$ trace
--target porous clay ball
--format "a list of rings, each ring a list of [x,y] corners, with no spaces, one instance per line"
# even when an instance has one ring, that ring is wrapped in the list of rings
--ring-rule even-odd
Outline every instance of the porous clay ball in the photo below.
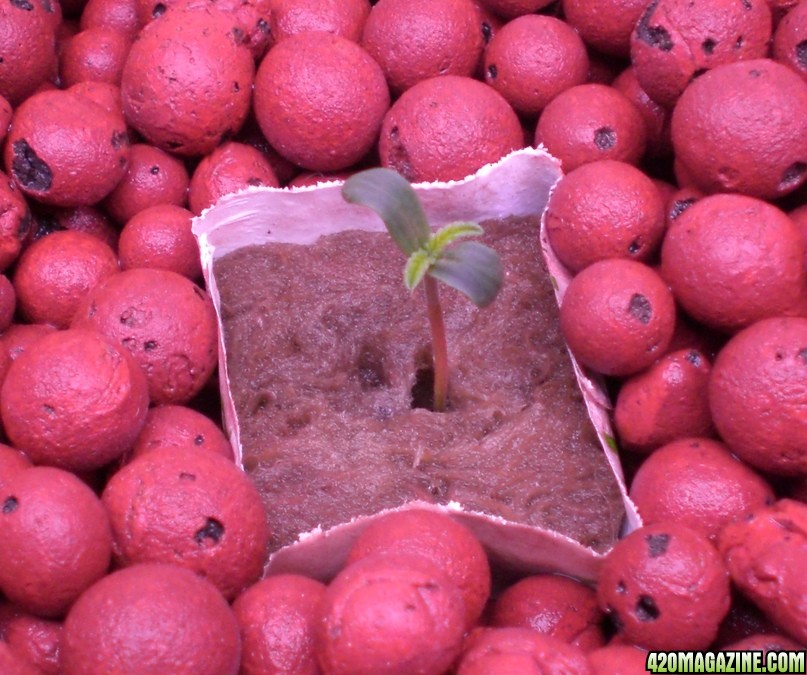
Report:
[[[88,486],[71,473],[53,467],[34,467],[18,473],[5,482],[0,498],[0,532],[4,545],[0,550],[0,587],[7,598],[29,612],[46,617],[62,616],[78,596],[107,572],[111,556],[111,534],[107,515],[99,499]]]
[[[727,526],[719,537],[719,548],[734,583],[741,592],[755,603],[784,632],[803,644],[807,642],[807,578],[804,573],[803,561],[807,551],[807,505],[793,500],[783,499],[769,507],[759,510],[751,517]]]
[[[0,668],[2,672],[8,675],[39,675],[39,672],[21,655],[12,650],[4,641],[0,641]]]
[[[75,315],[73,327],[95,330],[127,349],[146,374],[151,401],[155,404],[186,403],[199,393],[215,368],[217,361],[217,322],[214,308],[208,295],[191,281],[175,272],[156,269],[139,268],[124,271],[107,279],[88,296]]]
[[[777,61],[790,67],[807,81],[807,6],[800,2],[781,19],[774,33],[772,47],[772,57]]]
[[[20,257],[13,278],[19,307],[24,317],[32,323],[49,323],[59,328],[68,328],[79,304],[96,285],[119,271],[118,261],[114,251],[97,237],[83,232],[66,230],[53,233],[34,242]]]
[[[10,326],[13,321],[17,305],[16,294],[14,287],[6,275],[0,275],[0,334]]]
[[[381,553],[398,553],[421,555],[437,565],[462,592],[465,607],[466,627],[471,628],[479,619],[490,594],[491,574],[486,553],[477,539],[467,528],[447,515],[424,510],[406,510],[387,514],[372,522],[358,538],[351,548],[347,560],[348,565],[370,555]]]
[[[191,231],[192,213],[179,206],[165,204],[147,208],[137,213],[132,219],[128,221],[121,232],[119,246],[120,263],[123,269],[148,268],[171,271],[193,280],[201,278],[201,265],[198,245]]]
[[[587,44],[604,54],[620,57],[628,57],[630,52],[630,38],[635,26],[648,4],[648,0],[599,0],[595,3],[588,0],[561,0],[565,19],[580,35]]]
[[[493,605],[490,624],[496,627],[517,627],[528,628],[572,644],[587,652],[605,645],[601,626],[602,614],[598,607],[596,595],[594,590],[571,578],[559,575],[543,574],[524,578],[508,588],[498,597]]]
[[[442,75],[473,76],[483,50],[483,36],[479,28],[479,16],[471,0],[433,0],[427,3],[414,3],[409,0],[379,0],[372,9],[364,27],[361,44],[380,65],[392,92],[399,94],[423,80]]]
[[[115,29],[99,27],[85,30],[70,38],[60,52],[60,81],[65,88],[85,80],[106,82],[120,86],[123,68],[130,46],[130,40]]]
[[[789,68],[768,59],[758,59],[724,65],[709,71],[693,82],[681,96],[672,114],[671,126],[672,140],[677,160],[684,166],[693,184],[706,192],[737,192],[765,199],[774,199],[793,191],[807,180],[807,82]]]
[[[7,481],[14,475],[20,471],[31,467],[32,464],[25,454],[18,450],[0,442],[0,492],[4,489]]]
[[[717,66],[742,60],[757,59],[767,56],[772,27],[771,14],[765,0],[659,0],[648,5],[635,27],[631,41],[631,60],[640,85],[654,101],[670,109],[690,82],[704,72]]]
[[[728,574],[715,548],[705,536],[677,523],[668,522],[639,528],[619,541],[607,555],[601,568],[598,583],[598,596],[601,608],[610,615],[621,635],[632,643],[651,649],[706,649],[715,638],[720,623],[729,610],[730,602]]]
[[[188,200],[190,210],[198,216],[206,208],[214,205],[221,196],[255,186],[279,187],[280,183],[268,160],[260,151],[250,145],[234,142],[227,142],[202,159],[197,166],[190,181]]]
[[[287,183],[286,187],[290,188],[297,187],[312,187],[322,183],[337,181],[344,181],[351,176],[353,172],[346,171],[342,172],[333,172],[329,173],[319,172],[304,172],[296,176]]]
[[[262,61],[255,80],[254,109],[260,128],[273,148],[284,157],[301,167],[312,170],[331,171],[347,168],[361,159],[374,146],[381,123],[390,103],[389,92],[380,67],[364,49],[348,39],[326,33],[306,32],[287,38],[272,48]]]
[[[104,202],[105,209],[119,224],[123,225],[138,213],[149,207],[160,204],[170,204],[185,207],[189,183],[189,174],[182,161],[152,145],[139,143],[131,146],[129,162],[126,173]]]
[[[405,92],[392,106],[384,119],[379,140],[379,152],[382,165],[396,170],[411,182],[459,180],[524,145],[523,132],[518,117],[503,97],[489,86],[467,77],[445,75],[422,81]]]
[[[581,650],[554,637],[527,628],[507,627],[478,629],[469,636],[465,649],[457,669],[457,675],[487,675],[491,673],[517,673],[525,675],[540,675],[544,673],[564,673],[568,675],[590,675],[590,670],[585,655]]]
[[[659,275],[644,264],[624,259],[609,259],[592,264],[574,277],[567,288],[560,307],[560,327],[571,351],[582,364],[606,375],[626,376],[640,371],[649,366],[665,352],[673,334],[675,323],[675,307],[672,295]]]
[[[108,112],[116,115],[120,115],[122,107],[122,101],[120,87],[109,83],[86,80],[81,82],[76,83],[66,90],[71,93],[82,96],[98,104]]]
[[[235,133],[242,125],[249,109],[254,75],[254,62],[249,50],[232,35],[235,19],[213,9],[198,9],[185,11],[175,10],[152,22],[142,30],[131,48],[124,67],[121,86],[124,112],[127,121],[151,143],[162,149],[182,155],[201,155],[210,152],[225,136]]]
[[[49,229],[53,232],[63,230],[75,231],[91,235],[108,246],[114,251],[117,247],[119,231],[115,228],[107,215],[95,207],[89,206],[79,206],[64,209],[60,208],[54,208],[46,212],[40,211],[37,216],[37,221],[40,229],[45,225],[45,231]],[[34,241],[38,239],[39,231],[33,231],[32,236]]]
[[[743,460],[758,469],[777,474],[807,476],[807,420],[802,413],[807,379],[807,318],[779,318],[763,319],[735,335],[721,350],[714,364],[709,387],[710,406],[715,427],[730,449]]]
[[[614,425],[622,447],[637,452],[648,453],[678,438],[690,436],[708,435],[712,429],[712,425],[708,397],[708,385],[711,369],[708,359],[698,350],[689,348],[668,353],[644,371],[635,375],[623,382],[616,399],[613,416]]]
[[[754,634],[720,649],[723,651],[761,651],[766,654],[770,651],[778,652],[783,651],[803,651],[803,647],[798,643],[791,639],[781,635],[767,634]]]
[[[587,656],[593,675],[639,675],[646,672],[647,651],[634,645],[616,644],[610,644],[602,648],[591,652]]]
[[[610,159],[636,165],[644,154],[647,138],[647,132],[644,120],[638,109],[622,94],[615,89],[601,84],[582,84],[566,90],[554,98],[546,107],[539,118],[535,133],[535,143],[544,145],[549,152],[562,161],[563,170],[568,173],[583,164],[597,160]]]
[[[9,128],[13,113],[13,110],[10,103],[2,96],[0,96],[0,143],[2,143],[5,138]]]
[[[113,29],[124,37],[133,40],[141,28],[136,11],[136,0],[88,0],[81,13],[79,26],[81,31],[101,27]]]
[[[228,603],[210,582],[188,570],[166,564],[144,564],[113,572],[88,589],[72,607],[64,623],[62,661],[63,675],[105,675],[111,672],[190,673],[197,675],[237,675],[239,666],[240,646],[238,627]]]
[[[260,494],[247,476],[229,460],[211,452],[164,447],[144,454],[122,468],[111,478],[103,492],[102,501],[108,512],[113,534],[113,552],[116,560],[122,567],[145,562],[165,562],[185,567],[202,575],[215,585],[227,599],[233,599],[261,576],[270,534]]]
[[[14,361],[31,346],[45,336],[56,331],[56,328],[48,324],[24,324],[12,323],[0,336],[0,385],[4,381],[9,368]]]
[[[282,574],[268,577],[256,583],[239,596],[233,604],[233,611],[238,622],[242,641],[240,673],[244,675],[261,675],[287,673],[313,674],[319,672],[315,649],[315,632],[320,619],[320,607],[326,588],[321,582],[294,574]]]
[[[233,452],[229,442],[222,431],[210,418],[188,407],[173,405],[151,407],[147,415],[145,423],[133,446],[130,457],[134,459],[152,450],[168,447],[186,450],[207,450],[232,460]]]
[[[38,675],[60,675],[60,654],[62,625],[61,621],[41,618],[12,606],[11,615],[5,619],[0,619],[0,636],[14,653],[26,661],[35,668]],[[3,670],[6,675],[14,675]]]
[[[507,19],[512,19],[519,16],[535,13],[538,10],[542,9],[551,3],[551,0],[481,0],[482,5],[497,15]]]
[[[666,205],[666,220],[668,226],[685,212],[690,207],[705,196],[702,191],[694,187],[685,187],[677,190],[668,198]]]
[[[564,176],[553,189],[545,214],[546,232],[553,250],[561,262],[574,273],[595,262],[610,258],[627,258],[640,261],[646,260],[654,253],[661,241],[665,230],[664,204],[658,189],[646,175],[631,165],[610,160],[601,160],[582,165]]]
[[[307,31],[329,32],[358,43],[371,8],[369,0],[275,0],[271,14],[271,35],[275,43],[295,34]]]
[[[733,456],[724,444],[705,438],[685,438],[673,442],[658,449],[641,464],[631,484],[630,497],[638,509],[644,524],[649,525],[673,521],[687,526],[714,540],[723,527],[773,502],[774,494],[770,485],[756,472]]]
[[[613,80],[612,86],[626,97],[637,109],[644,119],[647,133],[647,141],[646,152],[648,156],[656,158],[666,158],[672,154],[672,149],[670,129],[670,111],[651,99],[639,83],[633,67],[628,67]]]
[[[437,565],[422,556],[399,554],[381,554],[367,557],[343,569],[329,585],[321,605],[322,616],[316,635],[317,656],[322,670],[333,675],[350,675],[357,672],[422,673],[443,673],[452,665],[460,652],[465,628],[465,610],[461,592]]]
[[[29,235],[32,220],[29,208],[17,185],[4,173],[0,170],[0,271],[5,271],[18,257],[22,248],[22,242]]]
[[[538,15],[526,15],[515,19],[503,26],[491,40],[485,51],[484,58],[485,81],[503,96],[520,115],[535,116],[557,95],[568,88],[587,82],[589,61],[585,46],[576,32],[567,24],[553,17]]]
[[[54,90],[41,92],[29,98],[16,109],[5,147],[4,158],[6,170],[26,194],[41,202],[62,206],[92,205],[103,198],[112,190],[125,173],[129,154],[129,142],[123,117],[118,113],[109,112],[85,97],[67,91]]]
[[[669,285],[677,301],[690,316],[709,326],[726,331],[735,331],[763,318],[795,311],[801,302],[805,284],[805,251],[803,238],[794,222],[775,206],[754,198],[736,194],[708,196],[696,202],[670,224],[664,240],[661,253],[661,274]]]
[[[11,364],[0,392],[0,410],[5,431],[14,446],[24,450],[35,463],[53,465],[76,471],[84,471],[99,468],[118,458],[132,445],[144,422],[149,402],[146,381],[139,367],[124,350],[95,332],[73,329],[51,333],[36,341]]]

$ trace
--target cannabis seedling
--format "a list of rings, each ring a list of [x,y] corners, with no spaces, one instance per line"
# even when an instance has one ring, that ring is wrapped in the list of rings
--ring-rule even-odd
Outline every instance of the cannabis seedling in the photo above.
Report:
[[[502,284],[502,264],[497,254],[490,248],[477,242],[465,241],[449,246],[458,240],[483,234],[482,228],[474,222],[452,222],[432,234],[420,201],[408,181],[395,171],[383,168],[375,168],[358,173],[347,180],[342,189],[342,196],[349,202],[367,206],[379,214],[393,239],[408,258],[404,270],[404,283],[411,292],[423,281],[432,340],[434,383],[434,411],[445,411],[448,388],[448,365],[446,336],[437,283],[437,279],[463,293],[480,308],[488,305],[496,296]]]

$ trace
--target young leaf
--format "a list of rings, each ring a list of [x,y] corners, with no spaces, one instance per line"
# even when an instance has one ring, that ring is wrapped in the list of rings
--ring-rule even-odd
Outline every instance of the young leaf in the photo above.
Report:
[[[391,236],[407,256],[426,245],[431,235],[427,220],[417,196],[408,181],[395,171],[384,168],[374,168],[355,174],[346,181],[342,189],[342,195],[349,202],[366,206],[377,212],[384,222]]]
[[[434,234],[429,241],[428,248],[434,257],[438,257],[447,246],[458,239],[466,237],[478,236],[484,233],[483,229],[475,222],[460,221],[449,224],[443,227]]]
[[[479,307],[484,307],[495,298],[501,286],[503,278],[502,264],[497,254],[490,248],[477,242],[462,242],[444,251],[441,256],[430,269],[428,274],[465,294]]]
[[[408,290],[413,290],[422,280],[428,271],[433,261],[423,249],[419,249],[412,254],[407,261],[404,271],[404,281]]]

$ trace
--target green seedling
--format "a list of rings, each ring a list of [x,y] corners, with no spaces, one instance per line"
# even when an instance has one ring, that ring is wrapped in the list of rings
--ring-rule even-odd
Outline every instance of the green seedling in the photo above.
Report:
[[[480,308],[492,302],[501,287],[503,274],[501,261],[495,251],[480,243],[471,241],[454,242],[483,234],[482,228],[475,222],[453,222],[432,233],[420,201],[408,181],[395,171],[383,168],[375,168],[356,174],[346,181],[342,189],[344,200],[371,208],[381,217],[394,241],[408,258],[403,273],[405,286],[412,292],[423,281],[432,340],[434,386],[433,407],[435,411],[444,411],[447,403],[449,374],[446,333],[439,296],[438,280],[461,292]]]

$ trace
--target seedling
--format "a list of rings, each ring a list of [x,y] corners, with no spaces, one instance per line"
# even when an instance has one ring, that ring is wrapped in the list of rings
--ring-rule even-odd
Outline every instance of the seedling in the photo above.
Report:
[[[461,292],[480,308],[492,302],[501,287],[503,275],[501,260],[493,250],[479,242],[465,241],[454,244],[457,240],[482,235],[484,230],[476,223],[463,221],[451,223],[432,233],[419,199],[408,181],[395,171],[383,168],[375,168],[358,173],[347,180],[342,189],[343,197],[349,202],[369,207],[379,214],[393,239],[408,258],[403,273],[404,283],[411,292],[423,281],[426,298],[428,318],[431,330],[434,380],[434,411],[445,411],[448,389],[448,373],[447,343],[437,279]]]

